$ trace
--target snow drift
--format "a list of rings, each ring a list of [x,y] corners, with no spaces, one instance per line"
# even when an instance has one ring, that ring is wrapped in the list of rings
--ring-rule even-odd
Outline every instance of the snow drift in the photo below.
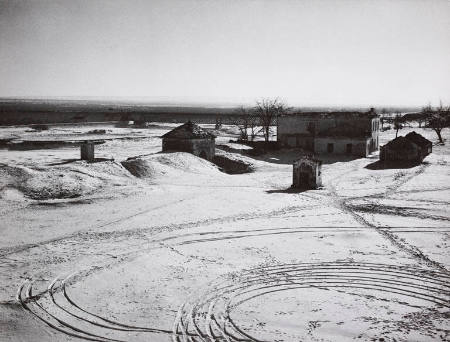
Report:
[[[113,162],[107,162],[90,164],[85,162],[80,161],[64,165],[48,167],[24,166],[12,166],[4,164],[0,164],[0,197],[4,197],[14,189],[20,191],[26,197],[36,200],[58,199],[79,197],[91,193],[97,189],[109,183],[122,184],[129,175],[120,164]]]
[[[208,161],[188,153],[182,152],[176,152],[172,153],[160,153],[149,155],[129,158],[121,164],[133,175],[140,178],[155,178],[159,176],[183,173],[208,174],[217,174],[218,170],[216,166]]]

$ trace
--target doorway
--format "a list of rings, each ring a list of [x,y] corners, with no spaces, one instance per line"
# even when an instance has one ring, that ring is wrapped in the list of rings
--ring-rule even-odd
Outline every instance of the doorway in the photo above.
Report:
[[[298,182],[301,188],[308,188],[310,184],[310,174],[306,172],[299,172],[299,178]]]

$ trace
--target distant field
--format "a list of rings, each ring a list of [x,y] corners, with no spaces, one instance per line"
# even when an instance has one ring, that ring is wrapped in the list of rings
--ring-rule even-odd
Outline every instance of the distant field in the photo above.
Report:
[[[77,123],[123,121],[170,122],[175,123],[190,120],[198,123],[211,124],[219,120],[228,124],[233,116],[238,116],[236,111],[237,106],[233,107],[180,105],[164,105],[92,101],[70,100],[34,100],[0,99],[0,125],[19,125],[65,123]],[[315,107],[306,107],[304,108],[294,108],[295,110],[312,111],[345,110],[347,108]],[[404,112],[413,111],[413,108],[396,108]],[[350,108],[354,110],[367,110],[367,108]]]
[[[103,103],[97,102],[75,101],[33,101],[5,100],[0,102],[0,125],[17,125],[40,124],[65,123],[82,123],[93,122],[126,121],[137,120],[151,122],[184,122],[189,119],[199,123],[215,123],[217,119],[225,120],[225,117],[229,117],[235,115],[235,108],[221,108],[189,106],[166,106],[131,104]]]

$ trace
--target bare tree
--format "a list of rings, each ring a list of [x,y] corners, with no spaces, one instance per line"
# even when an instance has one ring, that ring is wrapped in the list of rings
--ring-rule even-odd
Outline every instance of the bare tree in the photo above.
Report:
[[[256,135],[256,128],[258,121],[258,119],[255,114],[253,110],[245,107],[240,107],[235,111],[235,115],[231,117],[231,124],[237,126],[240,132],[240,139],[245,140],[249,140],[249,129],[250,131],[250,140],[253,141]]]
[[[403,121],[404,121],[402,116],[400,112],[396,112],[396,113],[393,120],[394,128],[396,131],[396,139],[398,135],[398,131],[402,128],[403,128]]]
[[[215,121],[215,130],[219,130],[222,126],[222,120],[219,116],[219,118],[216,118]]]
[[[257,101],[254,109],[259,121],[259,125],[262,126],[261,130],[262,130],[265,141],[268,142],[270,138],[271,127],[277,123],[278,116],[286,112],[287,109],[285,105],[278,99],[264,99]]]
[[[259,120],[259,119],[256,115],[253,109],[249,111],[248,120],[248,127],[250,131],[250,140],[253,142],[257,134],[257,128]]]
[[[390,113],[386,108],[382,108],[381,110],[380,117],[381,126],[381,130],[384,131],[384,126],[387,122],[389,125],[390,119]]]
[[[426,122],[428,127],[434,130],[438,137],[439,143],[444,144],[444,141],[441,133],[443,129],[450,126],[450,106],[443,106],[442,101],[439,106],[434,109],[429,105],[423,108],[422,111],[426,117]]]
[[[426,123],[426,117],[422,114],[424,113],[418,113],[418,114],[415,118],[415,122],[417,122],[419,126],[420,129],[422,126],[422,124]]]

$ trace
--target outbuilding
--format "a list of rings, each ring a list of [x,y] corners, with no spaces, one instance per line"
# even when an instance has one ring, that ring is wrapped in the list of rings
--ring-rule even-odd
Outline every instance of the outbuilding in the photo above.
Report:
[[[296,188],[307,189],[316,189],[322,186],[321,175],[321,171],[322,161],[318,160],[311,157],[305,156],[293,162],[293,183],[292,187]]]
[[[432,143],[421,135],[415,132],[411,132],[404,137],[400,136],[392,140],[380,148],[380,161],[387,162],[396,162],[419,163],[432,151]]]
[[[212,160],[215,154],[215,135],[207,131],[196,124],[189,121],[184,124],[170,131],[162,136],[162,151],[165,152],[169,151],[188,152],[205,159]]]

